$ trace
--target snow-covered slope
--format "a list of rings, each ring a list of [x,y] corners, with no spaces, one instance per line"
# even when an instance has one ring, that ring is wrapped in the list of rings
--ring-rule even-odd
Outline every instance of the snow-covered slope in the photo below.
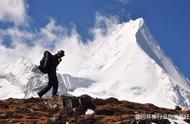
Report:
[[[59,91],[60,94],[64,94],[67,92],[74,95],[80,95],[86,93],[92,96],[105,98],[110,96],[131,101],[145,103],[149,102],[164,107],[174,107],[175,105],[179,105],[183,107],[189,107],[190,91],[190,81],[184,77],[170,59],[166,55],[152,36],[142,18],[133,21],[131,21],[117,25],[114,31],[104,38],[104,41],[99,41],[91,42],[81,49],[84,58],[81,62],[80,66],[75,68],[76,72],[71,73],[75,75],[62,74],[58,74],[59,84],[60,84]],[[25,97],[36,96],[36,92],[44,86],[47,81],[47,76],[42,74],[36,69],[36,65],[32,64],[29,60],[23,58],[17,61],[16,61],[14,65],[8,65],[0,76],[0,98],[3,99],[11,97]],[[6,89],[12,89],[9,94]],[[18,92],[19,95],[10,95]]]
[[[75,90],[74,95],[80,95],[84,93],[84,91],[96,97],[97,96],[105,97],[112,96],[121,99],[125,99],[136,102],[150,102],[155,104],[159,106],[169,106],[180,105],[184,107],[189,106],[190,88],[189,81],[179,72],[177,68],[172,62],[165,54],[159,46],[159,45],[152,36],[142,18],[137,20],[122,24],[118,25],[117,29],[108,37],[106,41],[97,43],[93,43],[88,47],[87,52],[87,59],[79,69],[78,74],[89,75],[98,79],[97,83],[93,84],[88,88],[84,88]]]
[[[22,58],[17,60],[14,64],[7,64],[3,71],[0,74],[0,99],[15,98],[28,98],[32,96],[37,97],[36,93],[40,90],[47,84],[48,80],[47,76],[42,73],[37,69],[37,65],[35,65],[29,60],[25,58]],[[87,87],[93,83],[95,81],[86,78],[74,77],[68,74],[57,74],[57,75],[59,82],[60,87],[59,88],[59,94],[62,95],[67,93],[67,91],[72,91],[77,88],[80,87]],[[45,95],[47,96],[51,96],[51,91],[50,91]]]

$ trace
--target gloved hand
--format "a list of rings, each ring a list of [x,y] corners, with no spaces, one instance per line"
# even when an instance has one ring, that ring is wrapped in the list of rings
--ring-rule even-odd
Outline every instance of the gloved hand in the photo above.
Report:
[[[58,60],[59,64],[62,60],[60,57]]]

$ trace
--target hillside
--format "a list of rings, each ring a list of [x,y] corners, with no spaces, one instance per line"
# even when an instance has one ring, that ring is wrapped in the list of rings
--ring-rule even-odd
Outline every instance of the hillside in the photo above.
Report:
[[[189,117],[190,112],[188,111],[175,110],[163,108],[160,108],[152,104],[144,104],[136,103],[125,101],[120,101],[114,98],[100,99],[97,98],[95,99],[87,95],[83,95],[79,97],[58,96],[51,98],[44,98],[16,99],[11,98],[6,100],[0,100],[0,123],[12,123],[10,124],[16,123],[18,124],[23,123],[27,123],[38,124],[36,123],[45,124],[47,123],[52,124],[65,124],[63,123],[70,124],[138,124],[151,124],[151,122],[158,124],[169,124],[175,122],[181,124],[187,124],[185,121],[189,122],[190,122]],[[187,120],[183,120],[179,115],[183,116]]]

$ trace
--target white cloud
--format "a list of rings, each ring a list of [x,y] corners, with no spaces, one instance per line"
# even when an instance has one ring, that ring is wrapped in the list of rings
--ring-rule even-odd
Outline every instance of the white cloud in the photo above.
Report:
[[[1,0],[0,3],[0,22],[11,22],[15,24],[16,25],[20,25],[24,23],[26,21],[27,17],[26,11],[27,7],[27,4],[26,6],[25,0]]]
[[[98,37],[99,34],[101,38],[103,34],[104,36],[110,33],[115,27],[119,22],[119,18],[116,16],[107,16],[109,17],[104,16],[97,12],[96,15],[96,20],[95,25],[91,30],[91,31],[95,37]]]
[[[24,30],[14,26],[7,29],[0,29],[0,57],[0,65],[3,65],[3,63],[14,63],[15,60],[22,57],[25,57],[31,60],[36,64],[39,64],[39,61],[43,54],[44,50],[49,50],[54,53],[58,50],[63,48],[66,52],[68,59],[71,54],[77,52],[78,48],[77,46],[81,43],[78,43],[80,40],[79,36],[75,30],[76,29],[72,29],[71,33],[69,34],[67,29],[64,28],[60,25],[56,24],[56,22],[54,19],[50,19],[49,23],[38,31],[34,32],[30,30],[28,32],[28,29]],[[8,36],[11,41],[11,47],[9,48],[3,45],[3,42],[7,42],[6,36],[7,38]],[[67,53],[72,53],[70,54]]]
[[[72,73],[76,71],[76,67],[80,65],[86,58],[84,51],[87,47],[89,47],[95,43],[105,41],[106,39],[106,35],[110,33],[114,28],[117,23],[118,22],[116,17],[112,16],[108,17],[102,16],[101,14],[97,13],[96,18],[96,22],[94,27],[90,29],[91,32],[94,37],[93,41],[88,41],[88,44],[84,44],[81,40],[80,36],[77,32],[74,26],[71,30],[69,30],[58,24],[55,22],[57,21],[52,18],[50,18],[49,23],[44,27],[38,30],[33,31],[27,28],[28,29],[20,29],[19,27],[15,26],[11,27],[7,29],[0,29],[0,63],[0,67],[6,63],[14,63],[18,59],[22,57],[25,57],[31,60],[33,63],[38,64],[45,50],[49,50],[53,53],[57,53],[55,52],[61,49],[63,49],[64,50],[66,55],[63,59],[62,63],[59,67],[59,72],[64,73]],[[11,48],[9,48],[5,47],[2,43],[7,41],[5,37],[9,37],[11,41]]]
[[[39,43],[43,44],[44,47],[49,47],[47,48],[54,47],[55,47],[55,43],[56,45],[60,40],[64,39],[63,38],[66,34],[66,32],[68,32],[66,28],[64,28],[60,25],[56,24],[56,21],[52,18],[50,18],[49,23],[43,28],[41,28],[39,33],[38,34],[38,39],[37,43]]]
[[[26,31],[28,30],[21,30],[17,27],[10,27],[12,28],[4,29],[0,29],[0,38],[2,41],[0,42],[7,42],[6,39],[6,37],[10,37],[9,38],[11,42],[11,47],[16,47],[14,46],[18,43],[22,43],[24,40],[25,42],[31,40],[34,36],[32,35],[35,35],[31,32]]]
[[[128,4],[131,0],[118,0],[124,4]]]

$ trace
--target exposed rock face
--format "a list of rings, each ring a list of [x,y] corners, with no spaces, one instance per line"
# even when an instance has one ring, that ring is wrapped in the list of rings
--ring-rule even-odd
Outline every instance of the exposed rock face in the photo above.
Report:
[[[170,124],[170,121],[166,118],[151,118],[153,114],[161,115],[172,114],[170,115],[179,114],[186,114],[190,113],[189,111],[176,110],[161,108],[157,107],[152,104],[142,104],[125,101],[120,101],[114,98],[102,99],[94,99],[87,95],[83,95],[78,97],[64,96],[58,96],[51,98],[43,98],[45,99],[40,98],[20,99],[13,99],[11,98],[0,102],[0,123],[4,124],[5,123],[30,123],[35,124],[39,123],[46,124],[44,123],[53,124],[67,124],[65,123],[74,124],[138,124],[149,124],[153,123],[162,124]],[[90,115],[84,115],[88,108],[94,111],[94,113]],[[140,115],[146,115],[147,117],[140,118]],[[186,122],[190,120],[187,119]]]

